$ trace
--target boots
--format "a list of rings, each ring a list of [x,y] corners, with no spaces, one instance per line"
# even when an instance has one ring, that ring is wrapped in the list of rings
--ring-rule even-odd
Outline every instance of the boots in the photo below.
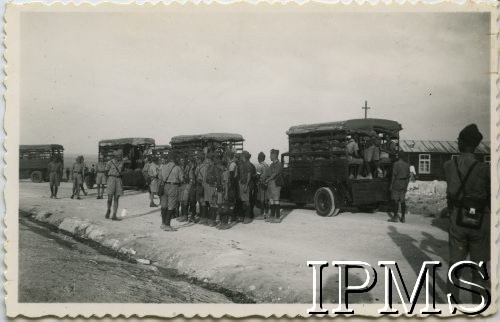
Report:
[[[216,220],[217,212],[217,208],[211,207],[210,208],[208,218],[208,226],[212,227],[216,226]]]
[[[218,228],[218,229],[223,230],[225,230],[229,228],[228,221],[228,215],[226,214],[221,214],[220,217],[221,224],[220,225]]]
[[[207,224],[206,211],[207,211],[206,206],[201,206],[200,204],[200,219],[198,223],[206,225]]]
[[[160,228],[160,229],[164,229],[165,227],[167,213],[167,209],[165,208],[161,208],[161,223],[162,221]]]
[[[186,222],[188,219],[188,213],[187,204],[182,204],[181,207],[181,215],[177,220],[180,222]]]
[[[266,217],[265,221],[268,222],[273,222],[275,212],[275,208],[274,204],[271,204],[270,207],[270,212]]]
[[[108,208],[105,215],[105,218],[108,219],[110,218],[110,212],[111,212],[109,208]]]
[[[244,205],[243,209],[244,213],[244,219],[243,223],[246,224],[248,224],[252,222],[252,207],[248,205]]]
[[[274,210],[275,214],[274,216],[275,220],[274,222],[276,223],[280,223],[281,221],[280,206],[279,204],[275,204]]]
[[[405,223],[405,217],[406,209],[406,205],[403,201],[403,203],[401,203],[401,216],[400,221],[403,223]]]
[[[399,207],[397,206],[399,206],[397,202],[395,202],[395,204],[393,206],[393,214],[392,218],[387,221],[392,222],[398,222],[399,217],[398,216],[398,211]]]
[[[166,231],[174,231],[176,230],[172,228],[170,224],[171,222],[171,220],[175,211],[176,210],[166,210],[165,226],[164,226],[163,230]]]

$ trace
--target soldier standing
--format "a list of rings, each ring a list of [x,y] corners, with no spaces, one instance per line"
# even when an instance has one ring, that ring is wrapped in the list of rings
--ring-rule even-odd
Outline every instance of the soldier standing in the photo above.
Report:
[[[239,198],[242,204],[242,210],[244,217],[243,223],[246,224],[250,223],[252,220],[250,202],[250,188],[252,172],[252,167],[249,160],[250,155],[247,151],[243,151],[241,155],[241,161],[239,167]]]
[[[192,188],[193,190],[194,178],[194,170],[190,161],[187,156],[181,159],[181,165],[183,172],[183,181],[180,187],[181,211],[181,215],[178,219],[179,222],[184,222],[188,220],[188,216],[191,193]]]
[[[104,186],[106,181],[106,164],[103,159],[103,155],[99,155],[98,164],[97,162],[96,169],[96,177],[97,195],[97,199],[103,199],[104,190]]]
[[[177,164],[177,156],[172,152],[167,156],[168,163],[160,167],[159,176],[160,183],[164,183],[163,193],[160,197],[162,222],[161,227],[164,231],[175,231],[175,229],[171,227],[171,220],[173,217],[175,209],[179,207],[179,187],[183,180],[183,176],[182,169]]]
[[[73,185],[73,192],[71,198],[72,200],[76,194],[77,199],[81,199],[80,196],[80,188],[83,182],[84,166],[83,162],[83,158],[79,155],[76,159],[76,161],[73,165],[72,169]]]
[[[146,156],[145,158],[144,165],[141,172],[142,172],[144,178],[148,189],[148,193],[150,193],[150,178],[148,174],[149,168],[151,164],[151,158],[150,156]]]
[[[269,222],[274,223],[280,223],[280,196],[281,186],[283,185],[282,170],[282,165],[278,158],[279,154],[279,150],[273,149],[270,151],[270,155],[271,163],[269,169],[269,175],[265,181],[267,185],[267,192],[269,197],[271,212]]]
[[[260,216],[257,218],[263,219],[265,215],[267,215],[269,207],[269,201],[267,195],[267,185],[264,183],[269,173],[269,165],[265,161],[265,155],[262,151],[258,155],[258,161],[259,163],[256,168],[257,176],[257,200],[259,204],[260,210]]]
[[[58,188],[63,174],[63,165],[60,157],[55,155],[51,157],[51,160],[48,165],[48,171],[50,183],[51,195],[50,199],[51,198],[57,199]]]
[[[482,261],[488,265],[490,258],[490,204],[491,200],[490,187],[490,169],[488,165],[476,160],[474,153],[483,137],[474,123],[466,127],[459,133],[458,144],[460,155],[455,159],[450,160],[445,163],[444,167],[447,184],[447,197],[450,210],[449,244],[450,266],[457,262],[466,260],[468,255],[471,261],[478,263]],[[472,283],[482,285],[489,289],[488,281],[484,281],[477,272],[472,271]],[[459,290],[454,286],[450,291],[460,304]],[[478,294],[472,293],[472,303],[480,303],[482,297]]]
[[[405,222],[405,218],[406,208],[405,198],[409,182],[410,175],[410,171],[409,164],[404,161],[401,152],[398,157],[398,161],[393,164],[391,184],[390,183],[391,197],[393,201],[393,217],[389,221],[393,222],[397,222],[398,218],[403,223]],[[401,218],[398,217],[399,204],[401,204]]]
[[[218,194],[217,189],[220,184],[220,172],[218,167],[215,162],[216,154],[211,152],[206,155],[207,165],[206,172],[204,178],[204,197],[205,203],[209,210],[207,217],[207,224],[212,227],[216,225],[216,221],[218,205]]]
[[[108,197],[107,204],[107,211],[105,217],[107,219],[110,217],[111,207],[113,204],[113,214],[111,219],[116,221],[119,220],[117,216],[117,212],[119,203],[119,199],[123,194],[122,173],[124,166],[123,157],[123,153],[120,149],[114,152],[114,158],[107,162],[105,169],[108,177],[107,182],[107,193]]]
[[[225,230],[230,228],[229,223],[229,216],[231,216],[233,211],[236,198],[236,191],[234,183],[236,183],[231,178],[231,174],[226,160],[223,160],[223,165],[221,177],[221,191],[220,191],[222,199],[219,205],[220,222],[222,222],[218,228],[221,230]]]
[[[155,207],[159,206],[154,203],[154,196],[158,193],[159,177],[159,171],[158,158],[156,157],[152,157],[148,169],[149,186],[150,202],[150,207]]]
[[[196,201],[198,202],[200,210],[199,213],[200,220],[199,221],[200,224],[207,224],[207,208],[205,204],[204,193],[204,177],[206,173],[207,164],[203,152],[197,155],[198,164],[195,170],[196,190]]]

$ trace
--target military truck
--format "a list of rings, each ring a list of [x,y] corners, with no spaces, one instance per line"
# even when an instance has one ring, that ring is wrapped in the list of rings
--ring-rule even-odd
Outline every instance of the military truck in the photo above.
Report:
[[[299,206],[313,204],[319,216],[336,216],[344,209],[353,206],[364,209],[373,209],[390,200],[390,194],[389,189],[392,167],[399,149],[399,133],[402,129],[401,125],[395,121],[383,119],[350,119],[352,120],[315,124],[311,124],[292,126],[287,132],[289,143],[289,152],[282,154],[282,160],[284,171],[284,185],[282,195]],[[383,171],[383,177],[374,177],[369,179],[350,176],[350,168],[346,148],[348,135],[357,138],[359,147],[362,155],[368,139],[379,140],[380,158],[378,162],[379,166]]]
[[[19,150],[19,179],[31,179],[32,182],[38,182],[48,181],[48,165],[52,156],[59,156],[64,163],[63,153],[64,151],[64,146],[57,144],[47,144],[43,145],[20,145]]]
[[[113,139],[101,140],[98,145],[98,154],[106,162],[112,159],[113,155],[116,150],[123,150],[124,170],[122,176],[122,181],[125,188],[142,188],[147,184],[142,173],[142,169],[144,165],[144,159],[147,151],[155,148],[155,140],[151,138],[121,138],[117,139]]]
[[[207,151],[216,152],[222,155],[223,154],[228,151],[233,151],[239,153],[243,152],[243,145],[244,139],[240,134],[228,133],[206,133],[208,134],[186,135],[182,135],[173,137],[170,142],[173,151],[185,155],[194,156],[194,154]]]

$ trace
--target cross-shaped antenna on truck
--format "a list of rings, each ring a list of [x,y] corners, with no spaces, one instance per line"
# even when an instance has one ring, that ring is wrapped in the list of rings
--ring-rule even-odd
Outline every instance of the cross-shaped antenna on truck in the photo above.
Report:
[[[367,101],[365,101],[365,106],[364,106],[361,108],[365,110],[365,119],[367,119],[367,110],[371,108],[369,106],[368,108]]]

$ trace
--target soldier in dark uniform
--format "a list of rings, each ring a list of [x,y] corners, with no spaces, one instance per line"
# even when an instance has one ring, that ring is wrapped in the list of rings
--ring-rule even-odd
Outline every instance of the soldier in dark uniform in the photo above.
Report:
[[[270,155],[271,163],[269,169],[269,175],[266,179],[265,183],[267,186],[267,192],[269,197],[270,205],[270,215],[269,222],[274,223],[280,223],[280,197],[281,187],[283,183],[282,172],[282,165],[278,158],[279,154],[279,150],[273,149],[270,151]]]
[[[180,187],[181,215],[177,220],[180,222],[184,222],[188,220],[188,215],[190,200],[192,194],[191,192],[193,188],[194,182],[194,171],[193,166],[191,161],[190,163],[188,156],[181,158],[181,167],[183,171],[183,181]]]
[[[207,162],[207,166],[204,178],[204,198],[206,205],[209,209],[207,217],[207,224],[212,227],[216,225],[216,221],[218,206],[218,188],[221,184],[221,174],[218,166],[216,163],[217,158],[215,153],[209,152],[206,157]]]
[[[208,213],[204,197],[205,196],[204,191],[204,177],[206,173],[207,164],[203,152],[198,155],[198,162],[197,166],[195,170],[196,192],[196,200],[199,205],[199,215],[200,219],[198,223],[203,224],[207,224],[208,221],[207,214]]]
[[[63,166],[62,161],[60,157],[56,155],[55,155],[51,157],[51,160],[48,165],[48,171],[50,183],[51,195],[50,199],[51,198],[57,199],[58,188],[63,174]]]
[[[490,166],[475,159],[474,153],[483,137],[474,123],[464,128],[460,133],[458,139],[458,146],[460,154],[457,158],[447,161],[444,166],[447,188],[447,196],[450,214],[449,241],[450,266],[457,262],[466,260],[468,255],[471,261],[478,263],[482,261],[486,263],[490,262],[490,205],[491,201],[490,186]],[[484,281],[474,270],[472,276],[472,282],[489,288],[488,281]],[[460,302],[458,288],[452,287],[451,291],[456,300]],[[481,297],[473,292],[472,299],[473,303],[480,303]]]
[[[179,188],[183,180],[183,173],[181,168],[177,164],[177,155],[171,151],[168,156],[168,163],[161,166],[159,174],[159,180],[164,183],[164,193],[160,196],[161,204],[162,223],[160,227],[165,231],[175,231],[175,229],[171,227],[171,220],[175,212],[175,209],[179,207]]]
[[[252,220],[250,204],[251,183],[252,179],[252,166],[250,163],[249,158],[250,154],[246,151],[243,151],[241,155],[241,160],[239,166],[239,197],[242,203],[242,210],[244,217],[243,223],[246,224],[250,223]]]
[[[393,202],[393,217],[389,221],[393,222],[397,222],[398,218],[403,223],[405,222],[405,218],[406,208],[405,198],[409,182],[410,175],[409,164],[404,161],[401,154],[399,154],[398,159],[393,165],[392,173],[392,177],[390,186],[391,194],[391,198]],[[398,217],[399,204],[401,204],[401,218]]]

